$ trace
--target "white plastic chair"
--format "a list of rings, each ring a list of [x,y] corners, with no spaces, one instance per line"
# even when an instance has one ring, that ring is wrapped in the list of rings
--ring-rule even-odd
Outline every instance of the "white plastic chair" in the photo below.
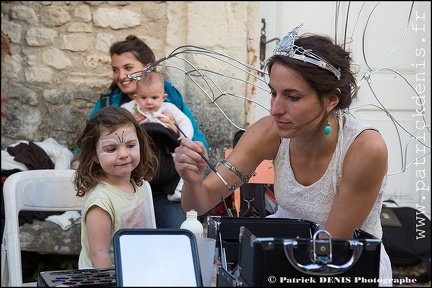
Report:
[[[44,170],[32,170],[19,172],[9,176],[4,183],[3,192],[5,211],[5,225],[2,242],[1,257],[1,283],[3,287],[8,286],[36,286],[36,282],[27,283],[23,283],[21,257],[21,250],[19,234],[19,220],[18,215],[21,210],[34,211],[64,211],[81,210],[82,205],[84,198],[76,196],[76,192],[72,181],[72,177],[75,170],[67,170],[48,169]]]

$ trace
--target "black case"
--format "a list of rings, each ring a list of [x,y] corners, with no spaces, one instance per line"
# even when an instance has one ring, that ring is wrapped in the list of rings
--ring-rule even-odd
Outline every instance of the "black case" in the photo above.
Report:
[[[207,222],[208,226],[207,237],[216,239],[217,256],[228,271],[238,263],[240,241],[240,227],[244,226],[257,236],[262,237],[290,237],[294,238],[298,237],[307,238],[311,238],[314,233],[318,228],[317,224],[313,222],[301,219],[284,218],[242,217],[212,216],[207,216]]]
[[[381,240],[375,238],[371,235],[361,230],[355,230],[353,239],[321,239],[317,236],[323,233],[330,237],[327,232],[319,229],[312,238],[303,238],[271,237],[259,238],[245,227],[240,228],[240,252],[237,270],[229,276],[237,279],[236,286],[255,286],[259,287],[278,286],[290,287],[313,286],[329,287],[344,286],[376,287],[379,283],[379,272]]]

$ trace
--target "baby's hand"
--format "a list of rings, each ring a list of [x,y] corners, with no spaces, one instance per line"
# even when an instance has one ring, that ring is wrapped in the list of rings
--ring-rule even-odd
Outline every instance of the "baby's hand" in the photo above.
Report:
[[[163,112],[163,115],[157,118],[166,126],[166,127],[174,131],[175,133],[179,134],[179,132],[177,128],[174,123],[175,123],[175,119],[174,118],[171,114]]]
[[[146,119],[147,117],[141,114],[135,114],[134,116],[137,121],[140,122]]]

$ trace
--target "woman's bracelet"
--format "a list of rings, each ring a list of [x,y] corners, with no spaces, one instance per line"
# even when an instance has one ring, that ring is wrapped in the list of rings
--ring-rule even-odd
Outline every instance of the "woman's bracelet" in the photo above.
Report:
[[[249,175],[247,176],[245,175],[241,172],[233,165],[225,159],[222,160],[217,162],[216,166],[223,164],[238,177],[240,178],[243,183],[245,183],[249,182],[250,178],[256,175],[256,173],[255,171]]]
[[[232,186],[230,186],[220,174],[216,170],[214,171],[215,173],[218,177],[228,189],[231,192],[235,191],[237,187],[237,185],[235,184]]]

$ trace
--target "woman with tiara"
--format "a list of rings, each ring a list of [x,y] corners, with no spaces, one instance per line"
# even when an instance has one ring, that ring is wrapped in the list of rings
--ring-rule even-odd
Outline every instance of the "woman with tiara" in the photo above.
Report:
[[[213,172],[204,178],[206,163],[201,156],[207,157],[207,152],[200,142],[182,139],[181,146],[176,149],[174,159],[176,168],[184,182],[181,201],[184,210],[195,209],[199,214],[203,214],[220,202],[221,197],[227,197],[235,189],[253,177],[255,168],[265,159],[273,160],[275,175],[274,189],[278,208],[273,217],[299,218],[315,222],[333,238],[352,238],[354,229],[362,229],[380,240],[382,236],[380,217],[383,193],[387,182],[388,154],[386,143],[377,129],[354,118],[348,110],[357,92],[356,78],[351,70],[352,59],[349,53],[327,36],[310,34],[296,37],[301,25],[287,35],[276,48],[266,65],[269,74],[270,102],[270,115],[259,120],[247,129],[227,159],[220,161],[216,168],[217,174]],[[390,258],[381,244],[380,286],[392,286],[392,274]]]

